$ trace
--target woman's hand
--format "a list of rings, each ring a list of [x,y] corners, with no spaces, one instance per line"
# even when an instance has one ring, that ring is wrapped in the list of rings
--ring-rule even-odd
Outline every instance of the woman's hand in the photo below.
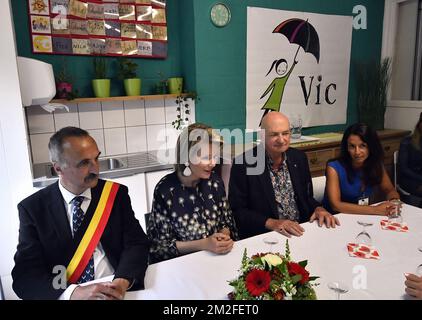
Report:
[[[372,206],[374,210],[374,213],[380,215],[387,216],[393,213],[396,209],[396,205],[389,201],[385,201],[375,206]],[[398,209],[400,213],[401,211],[401,207],[400,205]]]
[[[222,233],[230,237],[231,235],[230,229],[227,227],[225,227],[223,228],[217,232]]]
[[[233,247],[234,241],[227,235],[223,233],[218,233],[218,232],[205,239],[205,250],[210,251],[217,254],[224,254],[230,252]]]

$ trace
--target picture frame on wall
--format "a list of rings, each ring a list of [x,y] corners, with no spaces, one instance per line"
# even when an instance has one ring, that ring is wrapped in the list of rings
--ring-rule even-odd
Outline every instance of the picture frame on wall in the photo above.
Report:
[[[166,58],[168,49],[167,38],[168,32],[166,14],[166,0],[160,0],[31,0],[27,0],[29,28],[32,50],[33,54],[55,54],[109,56],[124,56],[154,58]]]

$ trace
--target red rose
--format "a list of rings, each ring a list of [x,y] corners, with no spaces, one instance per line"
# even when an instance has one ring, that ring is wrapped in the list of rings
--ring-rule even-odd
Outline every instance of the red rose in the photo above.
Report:
[[[302,284],[303,284],[309,281],[309,272],[307,271],[301,266],[297,263],[291,262],[289,262],[288,267],[289,275],[296,275],[300,274],[302,277],[300,281],[298,281]]]
[[[248,274],[246,277],[246,287],[249,293],[253,296],[258,296],[265,292],[269,289],[270,285],[271,279],[270,273],[267,271],[256,269],[252,269]]]

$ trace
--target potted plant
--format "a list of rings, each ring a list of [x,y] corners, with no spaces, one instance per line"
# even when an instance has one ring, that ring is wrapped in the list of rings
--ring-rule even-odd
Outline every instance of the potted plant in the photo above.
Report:
[[[359,121],[367,124],[377,130],[383,130],[386,107],[388,86],[391,78],[391,58],[385,58],[380,62],[358,63],[356,64],[357,96],[358,100],[357,105],[358,107]]]
[[[189,98],[194,100],[197,98],[197,94],[194,92],[185,96],[179,95],[177,96],[175,101],[177,105],[176,112],[177,110],[176,118],[173,122],[172,120],[172,126],[177,130],[182,130],[190,124],[191,119],[191,110],[189,102]]]
[[[155,85],[155,93],[158,94],[166,94],[167,92],[168,86],[168,82],[165,78],[164,80],[164,75],[162,72],[158,72],[159,78],[160,78],[159,82]]]
[[[168,83],[169,93],[172,94],[178,94],[182,93],[183,85],[183,78],[181,77],[173,77],[168,79]]]
[[[118,60],[118,78],[124,81],[124,85],[125,91],[127,96],[139,96],[141,93],[141,79],[137,77],[136,70],[137,72],[137,64],[129,59],[126,58]]]
[[[67,65],[65,60],[63,60],[60,70],[55,76],[56,83],[57,97],[57,98],[64,99],[68,99],[72,94],[72,87],[71,78],[67,71]]]
[[[106,71],[106,62],[104,58],[100,58],[96,57],[95,59],[94,57],[94,71],[95,79],[92,80],[93,89],[95,97],[101,98],[110,96],[110,79],[107,78]]]

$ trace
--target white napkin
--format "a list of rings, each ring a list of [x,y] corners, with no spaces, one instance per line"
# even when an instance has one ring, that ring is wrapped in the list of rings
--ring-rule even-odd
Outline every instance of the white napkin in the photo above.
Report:
[[[63,104],[57,103],[48,103],[44,105],[41,105],[42,108],[48,112],[52,113],[52,112],[57,110],[58,109],[63,109],[69,112],[69,107]]]

